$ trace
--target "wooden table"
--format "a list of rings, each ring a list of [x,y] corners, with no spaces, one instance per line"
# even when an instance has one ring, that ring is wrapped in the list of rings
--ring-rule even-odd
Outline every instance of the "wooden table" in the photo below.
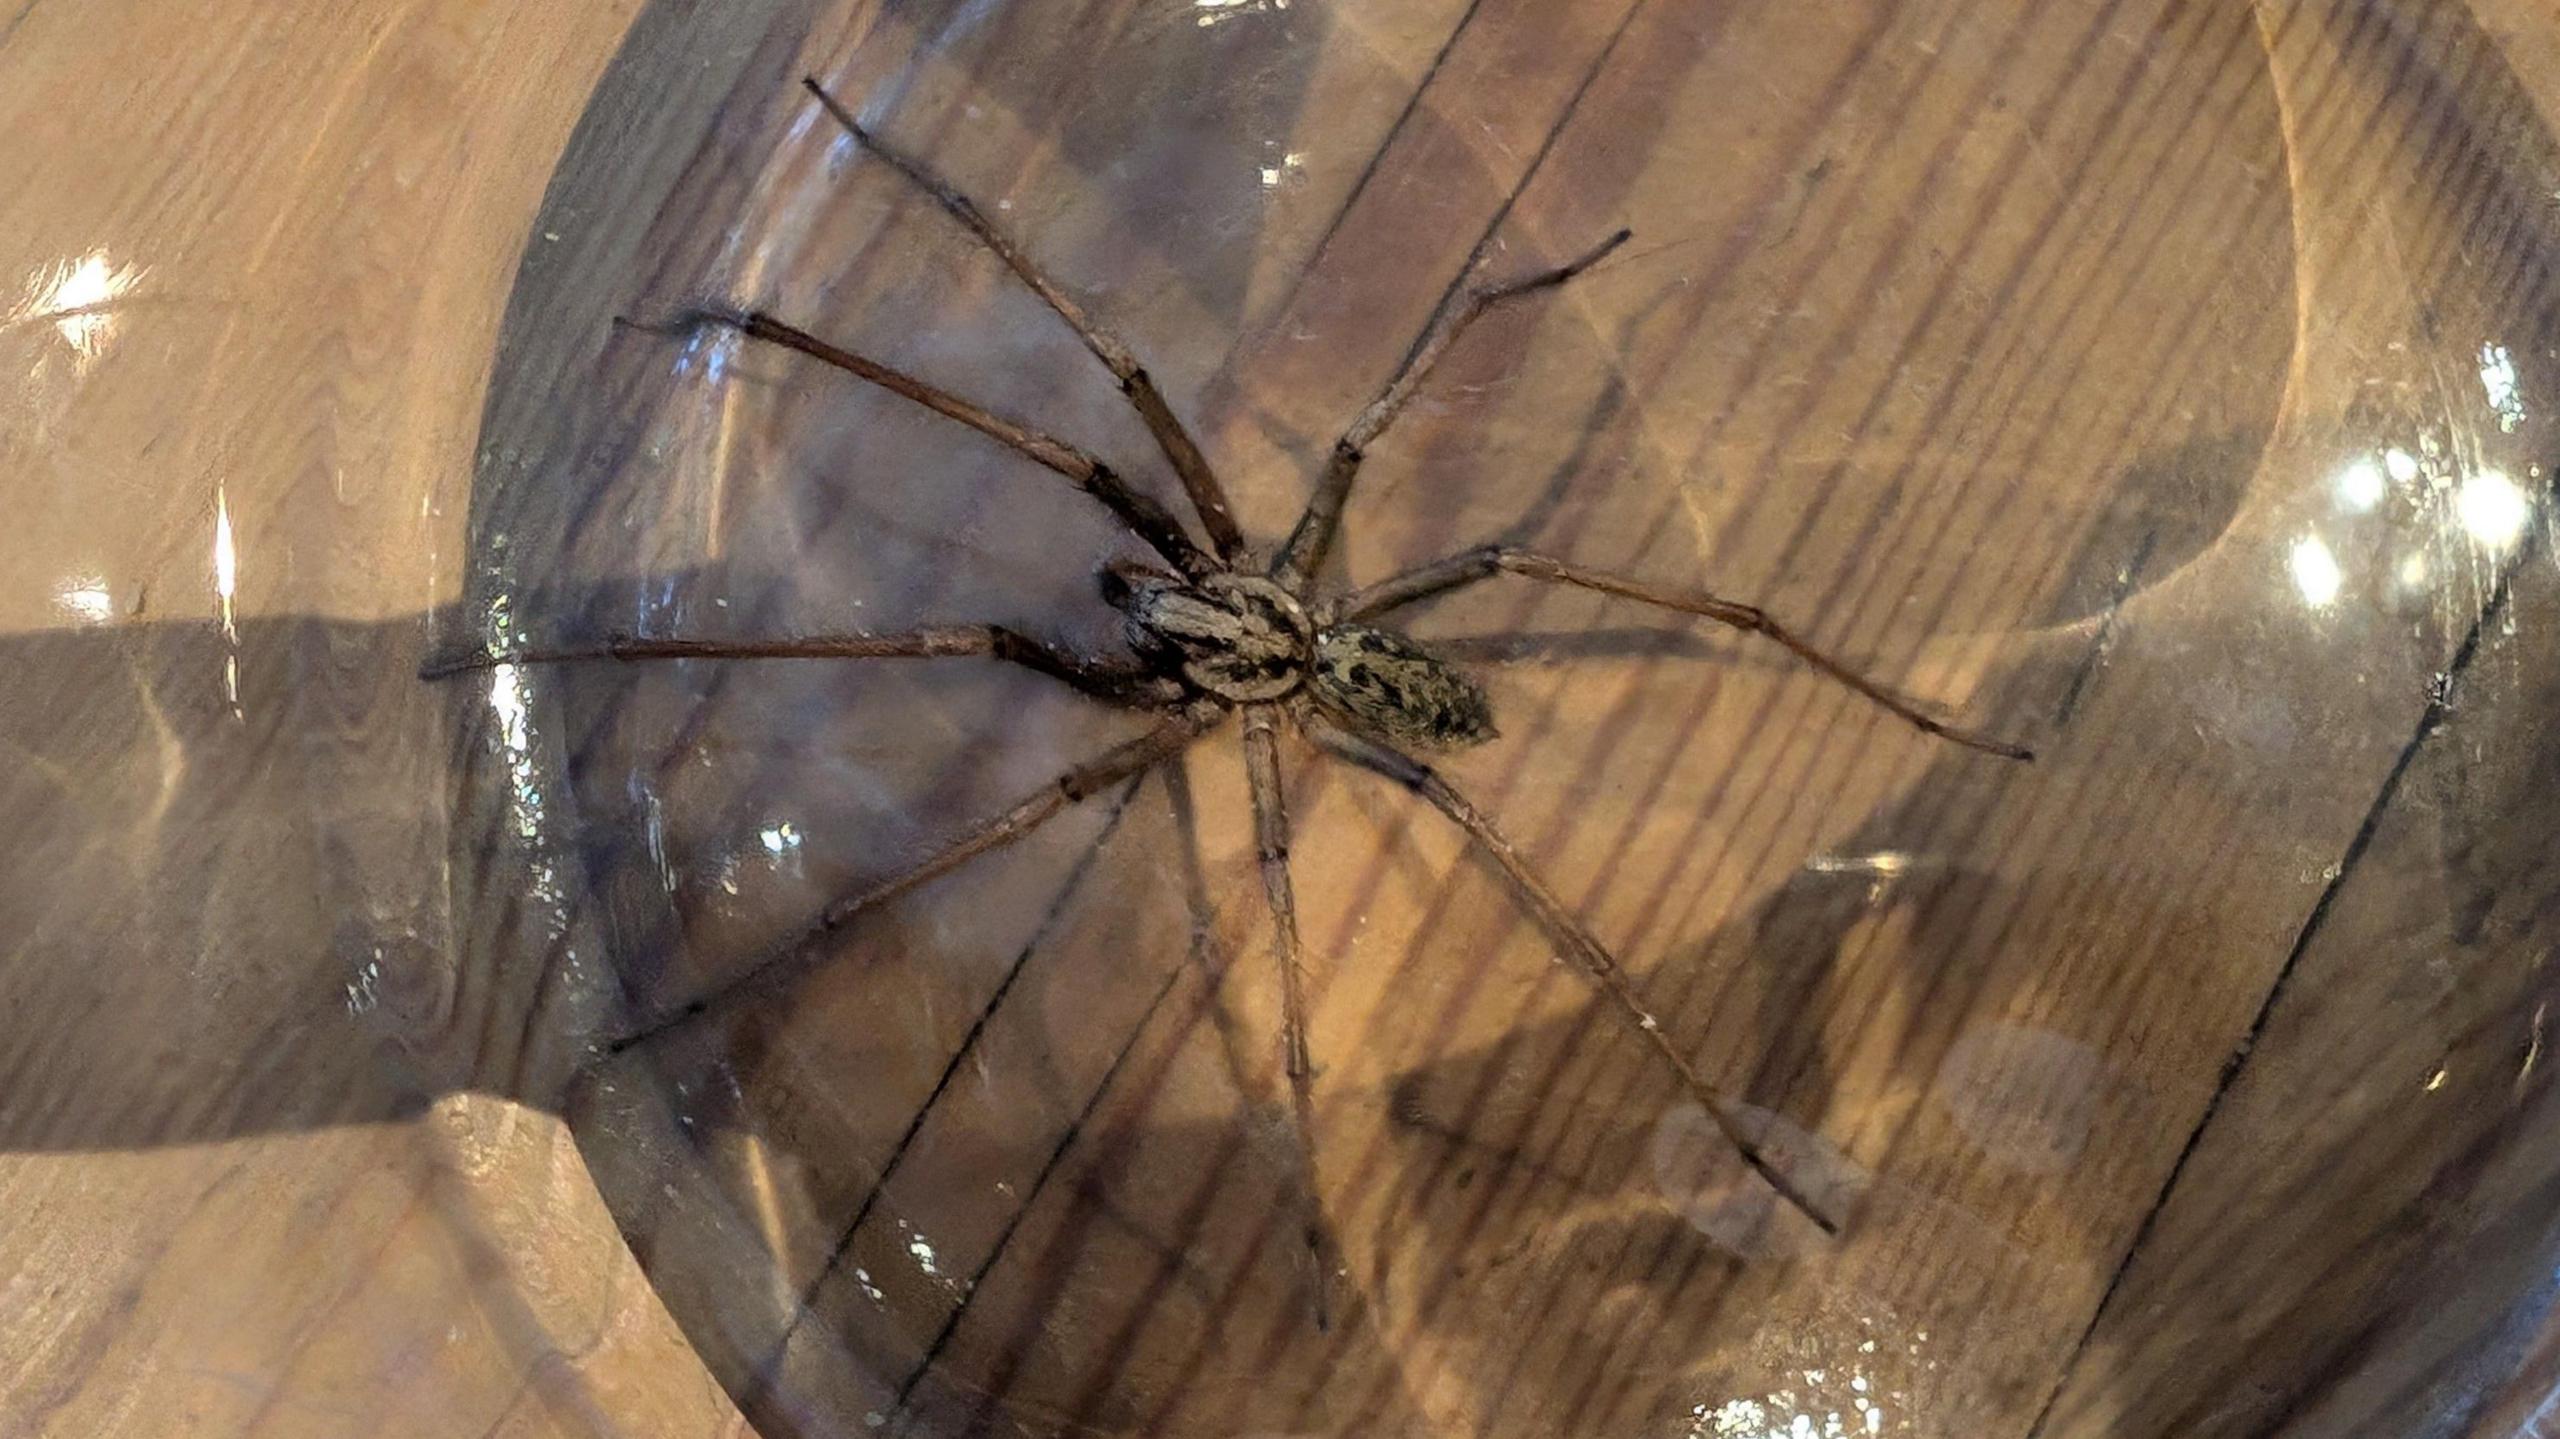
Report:
[[[0,882],[0,1434],[2539,1435],[2554,1382],[2548,835],[2560,764],[2548,495],[2560,361],[2560,22],[2520,0],[2179,6],[2141,0],[1751,7],[1686,0],[953,4],[151,6],[26,0],[0,16],[10,550],[0,792],[18,835]],[[2040,751],[2023,767],[1932,742],[1748,640],[1515,579],[1435,601],[1413,628],[1481,666],[1504,738],[1441,762],[1623,963],[1658,1023],[1846,1224],[1836,1240],[1770,1199],[1452,829],[1399,790],[1284,744],[1317,1073],[1312,1211],[1276,1062],[1278,1003],[1233,723],[1175,764],[845,928],[793,982],[603,1061],[598,1046],[785,944],[810,916],[1132,729],[1044,680],[968,663],[529,666],[422,684],[422,658],[478,639],[846,631],[964,617],[1112,644],[1092,570],[1128,541],[1034,466],[802,357],[715,336],[612,327],[714,298],[761,306],[1087,445],[1170,504],[1180,496],[1106,375],[1033,297],[811,103],[806,72],[956,180],[1152,365],[1263,542],[1284,533],[1328,447],[1453,287],[1555,263],[1624,224],[1636,238],[1592,273],[1476,327],[1369,461],[1332,579],[1363,580],[1494,537],[1757,601],[1892,684]],[[1331,1328],[1312,1323],[1308,1213],[1338,1245]]]

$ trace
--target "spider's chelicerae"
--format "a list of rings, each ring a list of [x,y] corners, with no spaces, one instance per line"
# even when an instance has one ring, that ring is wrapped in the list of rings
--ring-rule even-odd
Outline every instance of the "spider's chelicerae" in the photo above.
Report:
[[[1490,863],[1518,904],[1600,993],[1621,1029],[1656,1055],[1763,1179],[1827,1232],[1837,1227],[1747,1136],[1732,1104],[1657,1025],[1609,951],[1556,896],[1495,825],[1415,752],[1477,745],[1497,737],[1487,694],[1469,675],[1384,623],[1399,608],[1503,574],[1587,589],[1757,633],[1921,731],[1994,755],[2025,760],[2028,750],[1941,721],[1811,645],[1756,607],[1700,591],[1630,579],[1508,544],[1484,544],[1357,589],[1322,593],[1315,585],[1363,460],[1467,326],[1492,306],[1565,284],[1630,238],[1623,229],[1567,263],[1522,277],[1453,291],[1393,376],[1336,442],[1299,520],[1274,553],[1247,544],[1208,460],[1128,347],[1093,322],[980,208],[917,160],[878,139],[813,78],[804,85],[858,143],[900,172],[993,252],[1065,322],[1113,375],[1181,482],[1206,544],[1168,508],[1130,486],[1089,452],[760,312],[703,307],[680,317],[683,326],[715,325],[801,352],[975,429],[1048,468],[1110,510],[1162,563],[1104,566],[1100,595],[1122,614],[1128,656],[1088,657],[995,624],[950,624],[907,631],[768,639],[617,637],[599,646],[474,652],[429,664],[429,678],[504,663],[671,658],[869,659],[974,656],[1028,667],[1108,704],[1161,714],[1159,726],[1088,759],[913,865],[831,904],[796,941],[708,993],[644,1021],[612,1046],[619,1052],[803,971],[823,938],[866,910],[1022,837],[1069,807],[1170,760],[1232,716],[1238,716],[1282,997],[1283,1048],[1311,1217],[1304,1238],[1317,1259],[1316,1310],[1321,1324],[1331,1243],[1315,1206],[1312,1066],[1277,737],[1285,724],[1321,751],[1399,782],[1446,816]]]

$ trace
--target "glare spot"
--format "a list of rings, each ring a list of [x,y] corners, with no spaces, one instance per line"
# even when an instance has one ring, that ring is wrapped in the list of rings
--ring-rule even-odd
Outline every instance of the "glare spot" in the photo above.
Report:
[[[2427,1079],[2424,1086],[2424,1092],[2433,1093],[2442,1088],[2448,1076],[2448,1070],[2443,1067],[2438,1067]]]
[[[228,508],[226,490],[218,488],[211,559],[214,586],[221,626],[226,638],[236,641],[234,598],[237,592],[238,554],[233,524]]]
[[[2503,551],[2519,540],[2530,517],[2531,503],[2525,492],[2501,472],[2485,469],[2466,478],[2456,497],[2456,510],[2462,526],[2474,541],[2491,551]]]
[[[2290,568],[2293,581],[2306,603],[2315,608],[2324,608],[2334,602],[2341,588],[2343,576],[2337,562],[2328,547],[2317,536],[2306,536],[2296,542],[2291,551]]]
[[[117,320],[110,308],[137,288],[146,271],[138,266],[113,264],[106,252],[99,249],[76,259],[67,259],[38,269],[29,277],[24,296],[8,318],[17,323],[48,320],[82,367],[102,354],[114,335]]]
[[[2389,476],[2394,482],[2404,485],[2416,480],[2421,470],[2415,457],[2406,450],[2395,447],[2384,451],[2383,464]]]
[[[1816,856],[1807,862],[1807,867],[1817,873],[1865,874],[1889,878],[1903,874],[1911,867],[1911,858],[1908,852],[1896,850],[1881,850],[1854,854],[1828,853]]]
[[[1684,1439],[1850,1439],[1854,1433],[1883,1434],[1887,1415],[1881,1401],[1868,1393],[1874,1386],[1863,1370],[1848,1374],[1846,1395],[1833,1385],[1828,1370],[1803,1371],[1806,1388],[1785,1387],[1762,1395],[1732,1398],[1719,1404],[1693,1404]]]
[[[373,956],[356,973],[356,977],[345,986],[345,1000],[347,1011],[351,1016],[360,1016],[378,1007],[380,1000],[381,952],[377,947]]]
[[[2496,415],[2502,432],[2513,433],[2525,419],[2517,371],[2512,355],[2503,345],[2484,343],[2480,351],[2480,376],[2489,406]]]
[[[89,624],[104,623],[113,617],[112,597],[102,577],[85,575],[66,582],[54,595],[56,606],[80,621]]]
[[[2370,511],[2381,502],[2388,490],[2382,466],[2370,457],[2360,457],[2341,469],[2333,482],[2340,506],[2351,512],[2360,513]]]
[[[767,852],[777,857],[801,845],[802,837],[791,822],[783,821],[762,831],[759,837]]]
[[[2428,582],[2430,571],[2427,556],[2422,552],[2413,551],[2402,559],[2397,568],[2396,577],[2403,588],[2411,590],[2422,588]]]
[[[1197,25],[1205,29],[1225,21],[1256,13],[1286,11],[1291,0],[1193,0]]]

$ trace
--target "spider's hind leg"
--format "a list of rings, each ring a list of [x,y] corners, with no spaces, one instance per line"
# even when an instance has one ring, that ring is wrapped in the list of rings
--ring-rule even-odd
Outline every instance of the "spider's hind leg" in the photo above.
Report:
[[[1301,727],[1326,751],[1396,781],[1425,799],[1457,825],[1475,849],[1492,861],[1512,897],[1604,998],[1617,1027],[1643,1042],[1672,1072],[1744,1160],[1785,1201],[1827,1234],[1838,1235],[1838,1223],[1761,1150],[1736,1117],[1733,1102],[1698,1071],[1642,1004],[1615,957],[1565,906],[1494,825],[1432,768],[1398,749],[1304,716]]]
[[[1313,1302],[1317,1329],[1330,1329],[1333,1274],[1342,1260],[1319,1190],[1312,1064],[1307,1035],[1308,1020],[1296,909],[1289,869],[1289,828],[1277,754],[1277,706],[1257,703],[1246,710],[1243,737],[1255,820],[1256,848],[1266,897],[1274,919],[1274,949],[1282,985],[1282,1056],[1290,1087],[1305,1212],[1301,1237],[1314,1265]]]

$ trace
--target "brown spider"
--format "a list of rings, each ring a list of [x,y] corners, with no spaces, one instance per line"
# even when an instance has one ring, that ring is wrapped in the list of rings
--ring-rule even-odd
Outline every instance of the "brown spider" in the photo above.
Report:
[[[1621,1026],[1667,1066],[1757,1174],[1827,1233],[1838,1226],[1769,1160],[1742,1128],[1731,1103],[1662,1031],[1607,948],[1570,912],[1493,823],[1411,749],[1446,750],[1496,738],[1488,696],[1466,673],[1377,620],[1419,600],[1505,573],[1589,589],[1760,634],[1919,730],[1999,757],[2031,759],[2029,750],[1942,722],[1809,644],[1756,607],[1706,593],[1628,579],[1506,544],[1482,545],[1354,590],[1319,594],[1314,588],[1363,458],[1468,325],[1495,304],[1567,283],[1631,238],[1623,228],[1568,263],[1502,283],[1459,290],[1439,309],[1396,373],[1338,439],[1301,517],[1273,557],[1248,546],[1208,461],[1129,348],[1095,324],[973,203],[921,163],[879,140],[812,77],[802,83],[858,143],[899,171],[986,245],[1071,328],[1112,374],[1179,478],[1208,542],[1085,450],[762,313],[708,306],[678,316],[677,329],[715,325],[804,353],[973,428],[1052,470],[1111,510],[1166,566],[1113,563],[1099,573],[1102,598],[1122,613],[1129,658],[1083,656],[998,625],[960,623],[899,632],[770,639],[615,637],[600,646],[469,652],[429,662],[427,679],[490,666],[600,659],[986,657],[1034,669],[1107,704],[1164,714],[1162,725],[1090,758],[915,864],[829,905],[795,941],[708,992],[643,1022],[608,1047],[613,1053],[647,1042],[807,968],[821,939],[865,911],[1022,837],[1069,807],[1171,760],[1233,713],[1239,713],[1261,876],[1275,924],[1274,947],[1282,989],[1283,1047],[1308,1205],[1316,1205],[1311,1059],[1277,737],[1284,719],[1321,750],[1399,782],[1447,816],[1494,866],[1514,899],[1606,999]],[[1332,1244],[1321,1216],[1311,1212],[1304,1239],[1316,1260],[1315,1309],[1323,1326]]]

